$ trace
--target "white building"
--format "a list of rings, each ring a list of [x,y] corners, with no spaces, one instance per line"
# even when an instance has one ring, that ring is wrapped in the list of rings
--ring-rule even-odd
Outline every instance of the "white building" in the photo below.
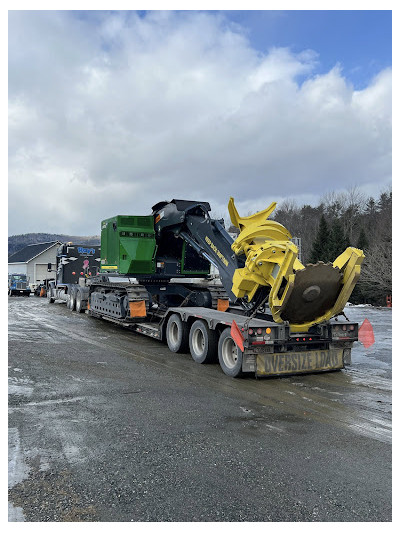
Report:
[[[32,289],[46,279],[55,278],[56,260],[56,256],[57,250],[61,242],[57,241],[29,245],[12,255],[8,259],[8,274],[25,274]],[[48,264],[51,263],[53,272],[48,272]]]

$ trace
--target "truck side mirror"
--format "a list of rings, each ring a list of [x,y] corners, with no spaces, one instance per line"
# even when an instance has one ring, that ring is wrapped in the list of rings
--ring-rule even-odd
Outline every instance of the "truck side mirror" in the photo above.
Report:
[[[52,263],[48,263],[47,267],[47,271],[50,272],[52,271]]]

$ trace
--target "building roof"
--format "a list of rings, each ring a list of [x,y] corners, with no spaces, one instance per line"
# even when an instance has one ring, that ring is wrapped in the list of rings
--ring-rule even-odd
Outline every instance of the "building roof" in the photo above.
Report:
[[[61,241],[51,241],[53,242],[48,242],[29,245],[17,252],[11,255],[8,259],[8,263],[26,263],[49,249],[55,245],[61,244]]]

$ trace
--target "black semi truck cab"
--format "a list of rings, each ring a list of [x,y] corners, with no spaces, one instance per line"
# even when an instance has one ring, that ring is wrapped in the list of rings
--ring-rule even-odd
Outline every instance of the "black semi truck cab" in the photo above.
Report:
[[[90,246],[70,243],[64,243],[57,249],[56,264],[56,280],[50,282],[47,292],[48,301],[53,304],[55,300],[64,300],[75,309],[77,293],[80,291],[86,294],[86,290],[87,281],[96,276],[100,269],[100,245]],[[50,263],[48,268],[52,269]]]

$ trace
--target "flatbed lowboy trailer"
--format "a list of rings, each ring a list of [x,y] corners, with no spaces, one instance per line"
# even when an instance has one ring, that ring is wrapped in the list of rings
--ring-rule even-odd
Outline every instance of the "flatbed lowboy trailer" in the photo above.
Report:
[[[292,334],[288,324],[281,324],[257,318],[251,318],[235,313],[233,309],[229,312],[197,307],[172,307],[161,317],[154,316],[153,320],[135,323],[102,315],[91,309],[87,311],[91,316],[104,319],[130,329],[135,332],[166,342],[172,352],[190,352],[194,360],[199,363],[211,363],[219,361],[221,367],[225,374],[235,378],[245,373],[251,373],[257,376],[274,376],[339,370],[351,364],[351,347],[357,339],[358,324],[340,321],[318,326],[305,335]]]
[[[349,247],[332,263],[320,263],[304,266],[297,258],[298,252],[287,229],[276,222],[267,219],[276,205],[249,217],[240,217],[231,198],[229,208],[232,222],[241,230],[235,242],[226,231],[222,222],[209,217],[209,203],[178,200],[157,203],[149,216],[117,216],[102,222],[100,267],[98,275],[82,277],[72,290],[63,283],[62,276],[50,286],[47,295],[49,303],[58,298],[67,299],[69,308],[80,312],[85,311],[93,317],[106,320],[167,343],[172,352],[190,352],[196,363],[219,363],[224,373],[234,378],[250,372],[258,376],[270,376],[330,371],[343,368],[351,362],[351,347],[358,338],[358,324],[338,320],[360,274],[360,267],[364,256],[361,250]],[[210,277],[210,263],[219,269],[219,282]]]

